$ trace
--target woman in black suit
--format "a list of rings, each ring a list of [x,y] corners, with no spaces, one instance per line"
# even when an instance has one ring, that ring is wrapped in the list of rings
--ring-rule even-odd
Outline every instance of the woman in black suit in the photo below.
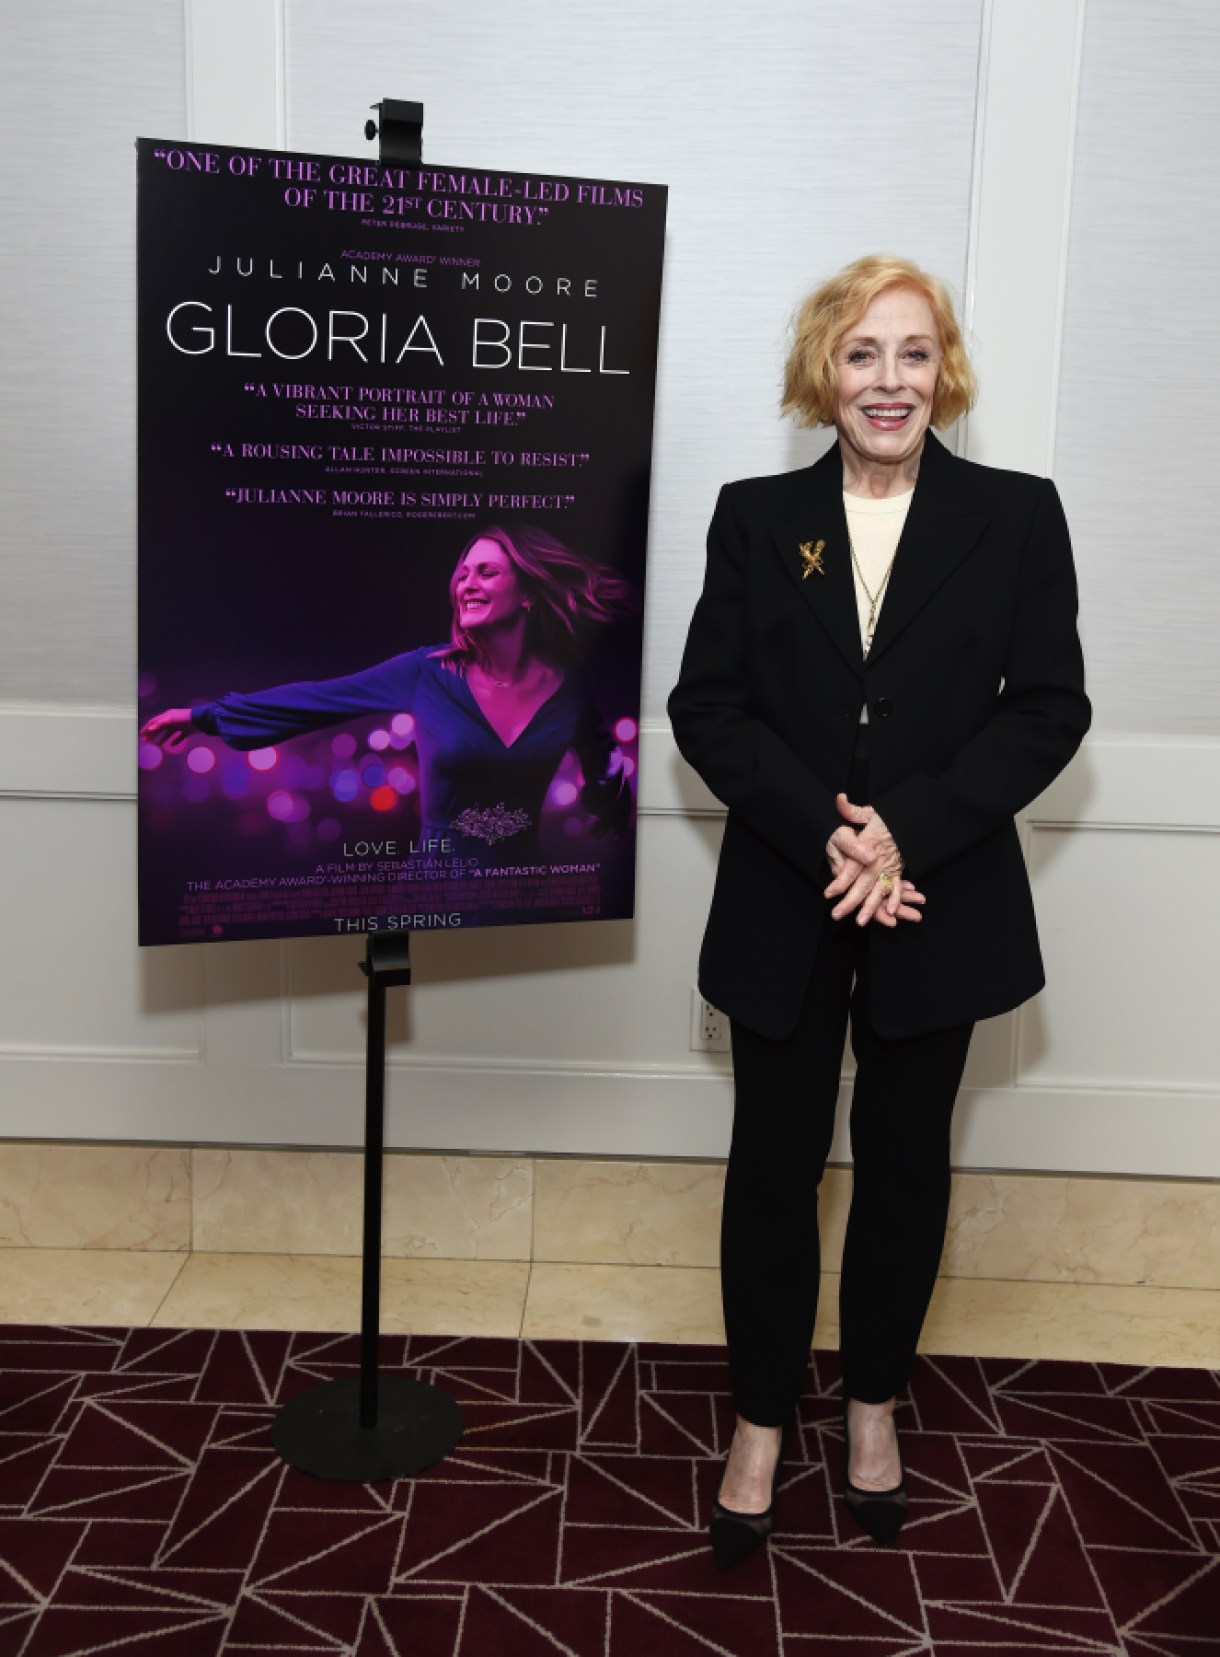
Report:
[[[725,485],[711,521],[705,579],[669,710],[679,750],[729,810],[700,968],[700,991],[731,1018],[736,1105],[722,1224],[722,1289],[738,1423],[710,1528],[718,1561],[732,1564],[769,1535],[783,1435],[805,1381],[818,1293],[817,1189],[830,1146],[846,1027],[857,1060],[850,1124],[854,1171],[840,1292],[846,1497],[852,1513],[877,1540],[892,1541],[908,1510],[893,1410],[910,1368],[942,1254],[950,1188],[949,1125],[975,1020],[1010,1011],[1044,984],[1029,884],[1013,818],[1069,763],[1091,721],[1076,625],[1076,585],[1066,521],[1052,481],[956,459],[928,428],[948,426],[971,406],[976,388],[946,288],[906,260],[873,255],[854,262],[812,294],[798,314],[783,403],[805,425],[835,425],[838,442],[809,469]]]

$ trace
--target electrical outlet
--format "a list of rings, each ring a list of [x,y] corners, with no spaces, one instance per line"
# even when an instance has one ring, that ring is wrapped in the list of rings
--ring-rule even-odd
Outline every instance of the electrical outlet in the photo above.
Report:
[[[690,1046],[692,1051],[730,1052],[728,1017],[702,997],[697,989],[692,989]]]

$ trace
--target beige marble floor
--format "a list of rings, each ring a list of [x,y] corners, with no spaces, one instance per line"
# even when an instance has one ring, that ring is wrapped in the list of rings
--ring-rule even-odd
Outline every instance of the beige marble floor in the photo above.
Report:
[[[352,1257],[148,1252],[130,1250],[0,1248],[0,1322],[349,1330],[359,1326],[359,1262]],[[383,1319],[386,1330],[558,1338],[721,1341],[718,1273],[713,1268],[548,1263],[502,1260],[387,1259],[383,1268]],[[926,1322],[922,1351],[1220,1367],[1220,1291],[942,1277]],[[837,1344],[837,1276],[825,1276],[814,1345]]]
[[[190,1256],[151,1321],[159,1327],[228,1327],[256,1329],[347,1331],[359,1327],[361,1295],[361,1261],[352,1257],[227,1254],[198,1254]],[[381,1323],[386,1332],[510,1336],[519,1334],[529,1272],[527,1262],[385,1259],[382,1266]]]

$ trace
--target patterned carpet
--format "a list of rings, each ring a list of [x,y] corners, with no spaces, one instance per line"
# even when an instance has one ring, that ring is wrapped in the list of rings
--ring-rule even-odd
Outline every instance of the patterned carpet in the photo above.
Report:
[[[780,1531],[770,1549],[724,1575],[711,1563],[702,1528],[733,1419],[720,1348],[410,1337],[385,1340],[384,1362],[437,1381],[461,1401],[468,1432],[449,1461],[409,1482],[370,1488],[329,1485],[285,1468],[267,1440],[274,1403],[356,1365],[355,1340],[336,1336],[9,1327],[0,1331],[0,1651],[7,1657],[54,1657],[114,1651],[184,1657],[263,1652],[350,1654],[361,1657],[877,1657],[1130,1653],[1132,1657],[1205,1657],[1220,1652],[1220,1376],[1208,1372],[1076,1363],[921,1357],[900,1414],[913,1515],[893,1550],[877,1548],[843,1510],[837,1357],[816,1353],[780,1501]]]

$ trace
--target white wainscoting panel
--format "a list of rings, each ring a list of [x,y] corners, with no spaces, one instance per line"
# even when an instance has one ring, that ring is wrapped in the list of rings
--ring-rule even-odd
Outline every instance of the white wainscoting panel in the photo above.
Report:
[[[1046,475],[1052,468],[1080,47],[1085,0],[986,0],[980,69],[974,190],[965,310],[966,338],[981,389],[979,403],[965,420],[963,453],[982,463]]]
[[[201,1059],[203,980],[199,949],[141,953],[137,950],[133,902],[135,805],[133,801],[0,798],[5,856],[0,862],[0,912],[5,918],[0,952],[0,1055],[94,1058]]]
[[[1082,587],[1082,627],[1099,730],[1220,734],[1220,655],[1215,644],[1220,591],[1215,525],[1220,512],[1220,470],[1215,463],[1220,336],[1215,274],[1220,258],[1220,144],[1217,140],[1217,87],[1220,83],[1220,10],[1212,0],[1179,0],[1155,7],[1144,0],[1094,0],[1086,14],[1079,96],[1055,468],[1075,542]]]
[[[285,147],[284,0],[184,0],[187,32],[187,137],[209,143],[281,149]]]
[[[1036,1013],[1023,1018],[1018,1064],[1021,1085],[1087,1085],[1141,1092],[1172,1088],[1215,1091],[1217,1071],[1216,1006],[1220,980],[1220,847],[1216,834],[1178,830],[1035,827],[1030,836],[1029,864],[1039,904],[1040,932],[1049,981],[1066,992],[1042,998]]]
[[[4,405],[0,415],[0,557],[5,595],[0,610],[0,697],[52,702],[127,701],[134,695],[135,501],[135,137],[176,135],[185,129],[184,12],[166,0],[59,0],[25,6],[6,0],[0,56],[0,312],[5,324]]]

